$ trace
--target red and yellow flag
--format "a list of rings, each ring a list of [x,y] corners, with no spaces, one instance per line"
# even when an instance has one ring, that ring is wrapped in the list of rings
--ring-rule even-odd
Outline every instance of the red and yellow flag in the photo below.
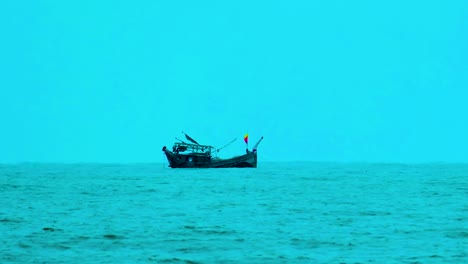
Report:
[[[244,140],[247,145],[248,143],[248,133],[246,133],[244,137]]]

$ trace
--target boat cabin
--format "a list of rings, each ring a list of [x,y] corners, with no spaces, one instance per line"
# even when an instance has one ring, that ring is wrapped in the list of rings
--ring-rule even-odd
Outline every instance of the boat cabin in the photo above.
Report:
[[[173,147],[173,152],[179,157],[181,161],[192,163],[203,163],[211,161],[211,154],[214,148],[214,147],[206,145],[193,144],[183,143],[175,143]],[[186,151],[188,153],[182,153]]]

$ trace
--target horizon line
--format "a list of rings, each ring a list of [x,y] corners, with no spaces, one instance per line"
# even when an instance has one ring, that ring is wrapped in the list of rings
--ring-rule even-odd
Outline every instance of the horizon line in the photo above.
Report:
[[[265,161],[259,162],[260,164],[265,163],[306,163],[339,164],[390,164],[413,165],[436,164],[468,164],[468,161],[421,161],[417,162],[399,161],[330,161],[308,160],[299,160],[273,161]],[[56,161],[22,161],[18,162],[0,162],[0,165],[24,165],[24,164],[63,165],[121,165],[156,164],[165,164],[168,162],[155,162],[143,161],[121,162],[114,162],[92,161],[79,161],[75,162]]]

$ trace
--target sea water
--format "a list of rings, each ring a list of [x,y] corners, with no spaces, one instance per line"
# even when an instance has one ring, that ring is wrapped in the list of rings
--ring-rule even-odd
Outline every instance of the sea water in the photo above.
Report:
[[[162,164],[32,164],[0,165],[0,263],[304,263],[468,263],[468,164],[353,164],[313,163],[260,163],[258,169],[171,169]]]

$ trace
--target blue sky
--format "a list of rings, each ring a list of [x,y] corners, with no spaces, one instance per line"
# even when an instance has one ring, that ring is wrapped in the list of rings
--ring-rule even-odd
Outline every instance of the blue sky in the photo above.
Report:
[[[468,136],[468,3],[463,1],[211,1],[82,1],[3,1],[0,5],[1,40],[0,45],[0,162],[163,162],[162,146],[171,144],[185,131],[200,142],[220,147],[235,138],[240,138],[225,150],[221,157],[244,153],[243,134],[249,132],[252,144],[261,136],[266,137],[259,149],[260,160],[271,161],[309,160],[320,161],[417,162],[467,162]]]

